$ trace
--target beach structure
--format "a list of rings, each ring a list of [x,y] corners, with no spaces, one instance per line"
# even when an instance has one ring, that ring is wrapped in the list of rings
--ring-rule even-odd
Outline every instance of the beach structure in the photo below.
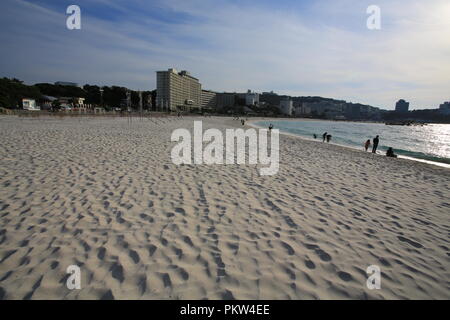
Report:
[[[84,105],[85,98],[79,97],[75,97],[73,98],[72,98],[74,105],[76,105],[80,107],[83,107]]]
[[[33,99],[27,98],[23,98],[22,101],[23,108],[24,110],[35,111],[39,111],[40,109],[40,107],[36,105],[36,101]]]
[[[139,91],[139,111],[142,116],[143,108],[143,100],[142,91]]]
[[[197,78],[191,76],[189,72],[184,70],[178,73],[175,68],[171,68],[166,71],[157,71],[157,95],[156,102],[159,109],[163,111],[190,111],[194,109],[199,109],[201,106],[201,84]]]
[[[58,99],[58,98],[52,96],[42,95],[40,99],[38,101],[39,104],[43,110],[47,110],[52,108],[52,103]]]

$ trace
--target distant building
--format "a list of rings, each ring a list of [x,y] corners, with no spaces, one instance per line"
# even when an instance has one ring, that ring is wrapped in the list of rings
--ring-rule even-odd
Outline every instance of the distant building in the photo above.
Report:
[[[62,109],[69,110],[73,108],[73,98],[71,97],[59,97],[57,100],[59,103]]]
[[[401,99],[396,103],[395,110],[396,112],[400,112],[405,113],[403,112],[408,112],[409,107],[409,103],[402,99]]]
[[[294,115],[296,116],[300,116],[304,115],[302,106],[300,105],[296,107],[295,106],[294,104]]]
[[[343,115],[346,108],[345,103],[340,103],[329,101],[321,101],[317,102],[303,102],[300,108],[300,113],[307,115],[325,116],[328,118],[334,118],[339,115]]]
[[[312,113],[311,103],[309,103],[303,102],[301,106],[298,108],[301,109],[297,112],[300,114],[309,115]]]
[[[221,93],[217,93],[216,100],[217,98],[217,107],[220,111],[221,110],[225,108],[233,107],[235,106],[236,98],[236,94],[234,93],[228,93],[225,92]]]
[[[439,106],[439,113],[445,115],[450,115],[450,102],[445,102]]]
[[[36,111],[40,110],[40,107],[36,105],[36,101],[34,99],[24,98],[22,100],[23,109],[26,110],[32,111]]]
[[[58,81],[54,83],[55,85],[68,86],[73,86],[78,87],[78,84],[73,82],[68,82]]]
[[[52,108],[52,103],[58,99],[55,97],[50,96],[42,95],[38,102],[39,102],[39,104],[42,108],[43,110],[47,110]]]
[[[260,102],[264,102],[268,104],[269,105],[275,106],[279,106],[280,105],[280,101],[284,98],[286,98],[286,96],[280,96],[272,91],[270,92],[264,92],[260,95],[259,100]]]
[[[199,106],[203,109],[215,110],[217,107],[217,93],[212,91],[206,90],[202,90],[201,95],[201,106]]]
[[[293,113],[293,101],[290,99],[284,99],[280,101],[280,106],[279,104],[280,112],[284,115],[291,116]]]
[[[156,102],[157,106],[160,110],[169,111],[186,110],[199,109],[201,106],[201,84],[198,79],[193,77],[186,71],[178,72],[172,68],[167,71],[157,71],[157,93]]]
[[[259,93],[253,92],[252,93],[249,89],[245,96],[246,104],[248,106],[252,105],[250,106],[258,105],[259,103]]]
[[[85,98],[78,97],[74,97],[73,100],[73,104],[79,106],[79,107],[83,107],[84,105]]]

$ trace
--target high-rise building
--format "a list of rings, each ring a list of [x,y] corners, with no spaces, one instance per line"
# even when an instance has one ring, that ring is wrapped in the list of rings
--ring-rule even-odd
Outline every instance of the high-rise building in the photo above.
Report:
[[[215,110],[217,107],[217,93],[209,90],[202,90],[201,95],[201,108],[204,109]]]
[[[230,107],[234,107],[235,106],[236,98],[236,94],[234,93],[230,93],[224,92],[222,93],[217,93],[217,107],[219,110]]]
[[[395,110],[397,112],[408,112],[409,107],[409,103],[402,99],[401,99],[396,103]]]
[[[248,90],[245,96],[246,101],[246,105],[248,106],[252,106],[260,104],[259,103],[259,93],[253,92],[250,91],[252,90]]]
[[[157,92],[156,103],[158,109],[166,111],[173,111],[197,109],[201,107],[201,85],[198,79],[193,77],[186,71],[177,72],[175,69],[171,68],[166,71],[157,71]]]
[[[274,106],[278,106],[283,98],[286,98],[286,96],[280,96],[275,93],[272,91],[270,92],[264,92],[260,95],[259,100],[261,102],[265,102],[270,105]]]
[[[280,101],[280,107],[279,105],[280,110],[283,115],[291,116],[293,113],[293,102],[291,99],[287,98]]]
[[[448,102],[444,102],[444,103],[440,105],[439,110],[440,113],[446,115],[450,115],[450,101]]]

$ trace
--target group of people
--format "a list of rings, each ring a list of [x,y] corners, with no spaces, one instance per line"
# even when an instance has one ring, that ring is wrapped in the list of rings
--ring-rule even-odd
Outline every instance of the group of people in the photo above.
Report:
[[[377,135],[373,140],[372,149],[372,153],[376,153],[378,147],[379,141],[379,135]],[[326,132],[322,134],[323,142],[325,142],[329,143],[332,137],[332,135],[327,132]],[[397,158],[397,156],[394,152],[393,148],[389,147],[386,152],[386,156],[388,157],[392,157]],[[369,138],[364,144],[365,151],[367,152],[371,144],[371,140]],[[269,124],[269,130],[273,130],[273,124]],[[317,139],[317,134],[313,134],[314,139]]]
[[[233,120],[240,120],[241,125],[244,126],[246,122],[247,120],[248,122],[248,118],[241,118],[238,116],[234,116]]]
[[[374,139],[373,137],[373,142],[372,153],[376,153],[377,147],[378,149],[379,140],[379,136],[377,135]],[[364,145],[365,151],[368,151],[368,147],[369,149],[371,142],[369,138],[365,143]]]
[[[323,138],[323,142],[325,142],[325,139],[327,143],[329,143],[331,139],[332,135],[327,133],[326,131],[322,136]]]
[[[372,153],[376,153],[377,147],[378,149],[379,140],[379,136],[377,135],[373,140]],[[396,158],[397,156],[394,152],[393,148],[391,147],[390,146],[386,152],[386,156]],[[365,143],[364,145],[365,151],[368,151],[368,147],[369,149],[371,142],[369,138]]]
[[[372,153],[376,153],[378,147],[379,141],[379,135],[377,135],[373,140],[372,149]],[[386,152],[386,156],[391,157],[397,158],[397,156],[394,152],[393,148],[389,147]],[[330,142],[332,135],[327,132],[325,132],[322,136],[324,143],[325,141],[328,143]],[[367,152],[371,144],[371,140],[369,138],[364,144],[365,151]],[[314,139],[316,139],[318,135],[314,134],[313,135]]]

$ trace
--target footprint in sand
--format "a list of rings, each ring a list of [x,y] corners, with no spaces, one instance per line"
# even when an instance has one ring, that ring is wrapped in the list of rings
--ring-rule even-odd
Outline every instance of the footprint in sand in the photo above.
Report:
[[[161,278],[163,282],[165,288],[166,287],[172,287],[172,283],[170,277],[168,273],[163,273],[162,275],[161,273]]]
[[[119,281],[121,284],[124,280],[123,269],[122,265],[118,262],[115,262],[111,267],[109,270],[112,274],[112,277]]]
[[[153,255],[157,248],[155,245],[149,245],[148,248],[150,258],[152,255],[153,257]]]
[[[147,288],[147,278],[145,274],[140,276],[139,275],[137,282],[137,287],[139,288],[141,295],[144,294]]]
[[[295,254],[295,250],[288,244],[282,241],[281,244],[286,250],[289,255],[293,255]]]
[[[423,246],[419,243],[411,240],[402,236],[397,236],[398,239],[403,242],[406,242],[411,245],[417,248],[422,248]]]
[[[100,247],[98,250],[97,256],[99,260],[104,260],[105,255],[106,251],[107,250],[103,247]]]
[[[130,250],[129,253],[130,258],[132,259],[135,264],[139,263],[140,261],[140,257],[138,253],[134,250]]]
[[[313,262],[310,260],[305,260],[305,266],[309,269],[315,269],[315,265],[314,262]]]
[[[110,288],[109,290],[104,293],[100,298],[100,300],[115,300],[115,299],[111,290]]]
[[[339,278],[346,282],[351,281],[353,278],[350,274],[346,272],[341,271],[339,272],[338,273]]]

